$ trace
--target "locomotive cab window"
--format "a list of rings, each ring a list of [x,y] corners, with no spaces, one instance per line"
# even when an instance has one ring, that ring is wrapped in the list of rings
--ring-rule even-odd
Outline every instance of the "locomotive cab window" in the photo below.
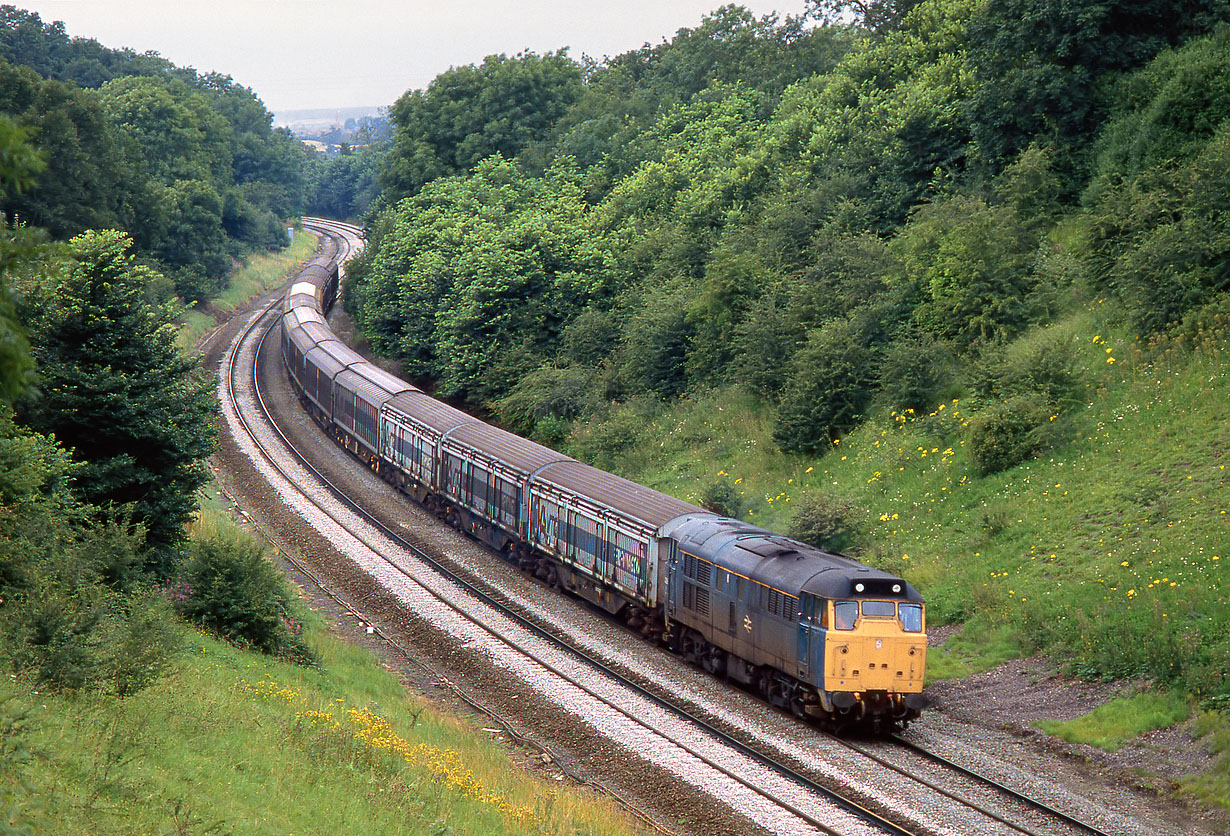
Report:
[[[899,616],[902,626],[903,631],[913,633],[922,633],[922,605],[915,603],[907,603],[903,602],[898,605],[899,611]]]
[[[896,618],[896,604],[890,601],[863,600],[861,610],[863,616],[875,618]]]
[[[834,617],[833,622],[833,626],[839,630],[853,630],[858,619],[859,607],[858,602],[854,601],[840,601],[834,603],[833,608]]]

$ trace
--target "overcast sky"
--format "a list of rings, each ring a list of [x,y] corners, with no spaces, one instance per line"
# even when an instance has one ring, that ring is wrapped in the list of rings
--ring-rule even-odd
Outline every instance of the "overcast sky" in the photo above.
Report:
[[[513,54],[526,49],[541,53],[567,46],[573,58],[611,56],[670,38],[679,28],[697,26],[705,14],[723,4],[718,0],[455,0],[451,2],[397,2],[390,0],[46,0],[36,2],[5,1],[39,14],[46,23],[62,19],[70,36],[94,38],[107,47],[157,52],[177,65],[228,74],[241,84],[252,88],[271,111],[356,106],[388,106],[406,90],[425,87],[436,75],[452,66],[476,63],[493,53]],[[759,16],[777,10],[782,16],[801,14],[805,0],[749,0],[743,4]]]

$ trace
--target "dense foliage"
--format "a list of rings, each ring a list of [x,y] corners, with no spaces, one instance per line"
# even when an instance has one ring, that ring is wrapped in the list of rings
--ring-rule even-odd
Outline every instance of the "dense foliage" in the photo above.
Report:
[[[1228,125],[1226,7],[1216,3],[1121,0],[930,0],[861,7],[874,24],[865,29],[754,16],[727,6],[670,42],[582,67],[560,54],[492,58],[479,67],[456,68],[393,109],[398,132],[386,169],[386,207],[372,227],[375,247],[353,287],[352,306],[377,347],[444,394],[520,421],[537,414],[544,436],[609,400],[645,396],[670,399],[735,379],[778,409],[777,440],[785,450],[817,451],[879,408],[920,407],[977,379],[982,355],[1070,304],[1073,293],[1110,293],[1147,334],[1226,288],[1223,196]],[[587,382],[596,397],[574,398],[564,411],[534,408],[528,383],[547,368]],[[528,99],[519,109],[491,111],[514,88]]]
[[[1076,334],[1089,317],[1146,345],[1191,331],[1206,348],[1225,330],[1192,323],[1221,322],[1230,276],[1230,6],[1202,0],[817,0],[810,20],[758,18],[728,6],[667,42],[596,63],[549,56],[565,85],[517,117],[492,114],[484,96],[504,97],[505,77],[532,76],[544,59],[525,55],[458,70],[402,100],[383,207],[368,230],[373,245],[349,286],[349,305],[374,343],[413,378],[520,431],[616,470],[634,472],[655,448],[690,442],[735,457],[763,441],[787,461],[812,462],[879,428],[931,421],[912,450],[881,451],[881,430],[862,479],[877,486],[889,470],[907,474],[913,454],[965,466],[964,487],[1010,478],[1043,455],[1068,457],[1117,357],[1099,332]],[[1111,633],[1090,623],[1092,611],[1126,630],[1106,587],[1088,586],[1047,630],[1024,626],[1032,640],[1073,652],[1086,675],[1148,676],[1222,707],[1230,695],[1211,681],[1225,628],[1174,602],[1160,611],[1153,651],[1111,647]],[[888,551],[898,530],[872,531],[834,480],[796,498],[793,531],[814,542]],[[987,585],[936,557],[928,577],[940,620],[1002,619],[1004,602],[968,592]],[[783,491],[756,500],[722,470],[682,491],[689,499],[730,514],[773,514],[791,498]],[[768,422],[764,436],[717,438],[679,418],[697,402]],[[409,111],[443,101],[452,92],[447,142]],[[982,509],[987,538],[1000,535],[1011,512]],[[1197,641],[1210,650],[1177,658],[1157,650]],[[960,518],[943,531],[967,532]]]
[[[2,206],[7,218],[47,229],[56,239],[66,239],[89,229],[116,228],[129,231],[141,256],[158,262],[184,300],[199,301],[218,291],[236,256],[254,248],[278,248],[286,243],[284,219],[301,211],[307,186],[308,151],[286,131],[272,129],[272,117],[253,92],[234,83],[229,77],[178,68],[156,55],[109,50],[92,40],[68,37],[60,23],[44,24],[38,15],[0,5],[0,110],[21,125],[51,164],[22,193],[9,192]]]
[[[68,38],[60,24],[44,25],[38,16],[4,5],[0,10],[0,410],[0,660],[37,689],[99,688],[123,697],[149,685],[170,665],[182,635],[172,605],[194,603],[168,582],[186,560],[187,524],[198,515],[199,490],[208,479],[205,459],[215,446],[213,394],[195,360],[177,349],[175,323],[186,301],[202,300],[218,289],[238,257],[250,250],[283,247],[287,237],[282,219],[299,211],[305,187],[305,151],[288,133],[271,130],[271,116],[252,92],[219,75],[199,76],[154,56],[107,50],[92,41]],[[244,595],[258,595],[261,618],[271,606],[280,614],[258,625],[263,642],[243,633],[242,641],[304,661],[311,660],[287,626],[290,595],[245,544],[207,542],[193,547],[210,553],[214,565],[238,565],[244,583],[211,587],[205,611],[244,612]],[[193,613],[199,621],[230,635],[231,629]]]

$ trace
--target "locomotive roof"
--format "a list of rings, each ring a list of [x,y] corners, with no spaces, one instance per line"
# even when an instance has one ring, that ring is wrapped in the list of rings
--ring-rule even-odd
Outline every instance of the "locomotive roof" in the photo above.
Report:
[[[878,596],[922,600],[916,590],[898,576],[867,566],[845,556],[821,550],[801,542],[734,519],[715,517],[688,520],[673,532],[683,551],[708,560],[723,568],[793,595],[805,592],[824,598],[842,598],[860,596]]]
[[[670,521],[689,514],[706,514],[705,510],[684,501],[575,460],[568,460],[547,466],[535,477],[535,481],[553,484],[565,491],[606,506],[658,529]]]

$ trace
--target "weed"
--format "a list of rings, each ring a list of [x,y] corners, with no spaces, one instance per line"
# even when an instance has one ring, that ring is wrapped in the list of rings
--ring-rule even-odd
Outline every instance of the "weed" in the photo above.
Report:
[[[1039,728],[1070,743],[1087,744],[1109,751],[1116,751],[1130,740],[1147,732],[1172,726],[1185,720],[1190,716],[1190,709],[1186,701],[1175,694],[1144,692],[1133,696],[1116,698],[1098,707],[1091,713],[1067,722],[1044,721],[1034,724]]]

